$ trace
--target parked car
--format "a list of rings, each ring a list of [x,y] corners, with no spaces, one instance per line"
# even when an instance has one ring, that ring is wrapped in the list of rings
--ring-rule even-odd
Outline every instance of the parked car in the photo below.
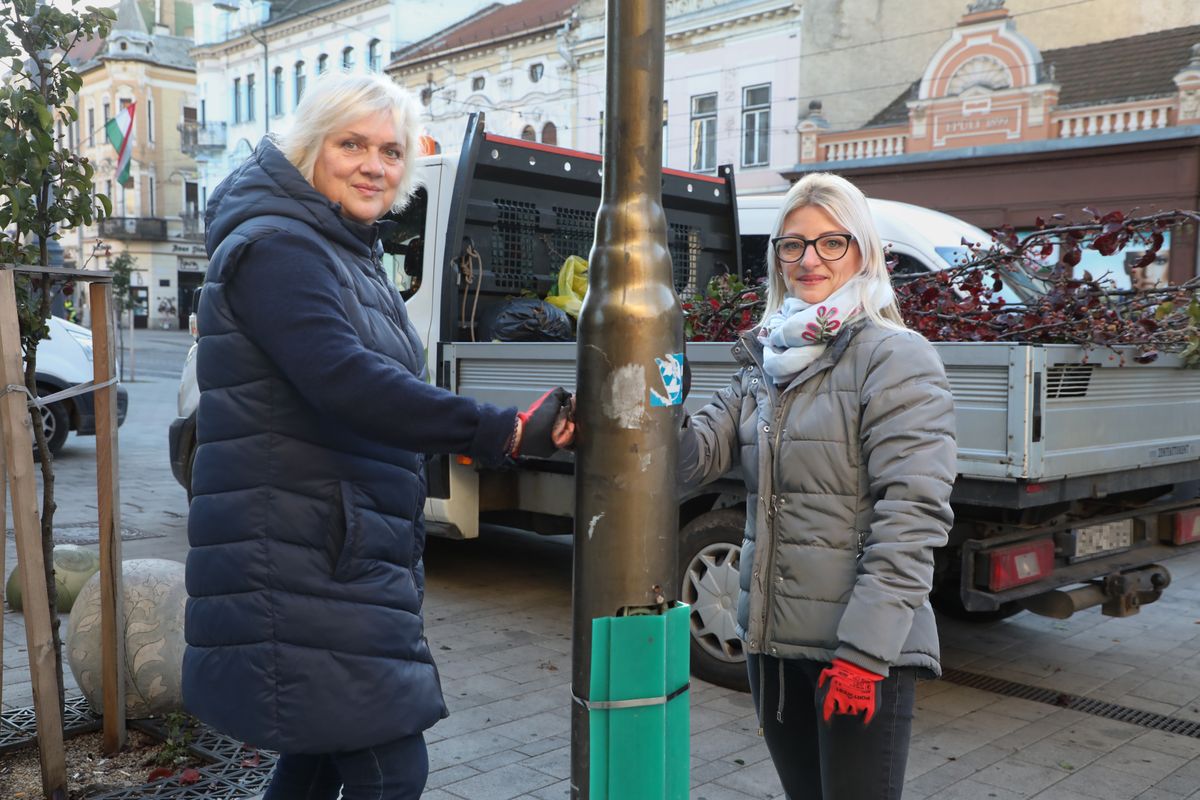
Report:
[[[37,368],[36,377],[39,395],[44,397],[94,379],[92,334],[89,329],[56,317],[49,317],[49,337],[40,342],[37,351]],[[54,402],[42,407],[42,425],[51,454],[57,455],[65,444],[69,431],[73,430],[79,435],[95,435],[95,397],[90,391]],[[118,383],[117,388],[118,425],[122,424],[126,416],[128,404],[128,391]]]
[[[970,259],[971,253],[964,241],[987,248],[993,245],[993,236],[980,228],[946,213],[908,203],[870,198],[868,202],[881,239],[895,263],[894,281],[963,264]],[[765,276],[765,261],[769,237],[784,196],[776,195],[750,195],[737,198],[741,258],[744,272],[753,277]],[[1024,274],[1008,273],[1000,296],[1010,305],[1023,303],[1039,291],[1034,282]]]
[[[199,400],[199,389],[196,377],[196,366],[195,362],[197,346],[194,342],[186,356],[182,372],[178,395],[178,415],[170,424],[168,433],[169,455],[172,472],[177,481],[185,488],[190,502],[191,496],[191,478],[196,446],[196,411]]]
[[[191,477],[196,445],[196,411],[199,400],[199,387],[196,379],[197,323],[197,312],[203,289],[197,287],[192,296],[192,305],[188,320],[190,332],[194,340],[186,356],[181,376],[177,402],[178,416],[170,425],[168,433],[169,455],[173,476],[186,489],[189,502],[191,498]]]

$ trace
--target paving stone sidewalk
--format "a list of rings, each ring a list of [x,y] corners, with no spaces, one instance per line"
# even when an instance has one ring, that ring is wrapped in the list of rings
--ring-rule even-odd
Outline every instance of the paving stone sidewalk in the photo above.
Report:
[[[494,532],[475,542],[431,541],[427,561],[426,622],[452,715],[429,731],[430,775],[426,800],[495,800],[568,798],[570,691],[570,547],[564,540]],[[1200,740],[940,681],[921,683],[905,800],[1200,800]],[[946,666],[1200,721],[1200,556],[1167,562],[1175,580],[1163,599],[1132,618],[1115,621],[1091,610],[1063,622],[1024,614],[986,627],[941,621]],[[185,558],[186,500],[167,464],[166,429],[174,413],[175,383],[163,377],[130,383],[131,417],[121,431],[122,524],[159,536],[124,543],[124,557]],[[695,800],[777,799],[783,797],[747,696],[696,681],[691,692],[691,797]],[[95,515],[94,440],[72,437],[59,461],[59,523],[83,522]],[[5,613],[4,708],[31,704],[21,615]],[[12,541],[6,540],[6,570],[15,563]]]

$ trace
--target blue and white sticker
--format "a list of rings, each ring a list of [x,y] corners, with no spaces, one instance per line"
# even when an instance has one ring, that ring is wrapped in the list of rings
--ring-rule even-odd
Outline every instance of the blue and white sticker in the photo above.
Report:
[[[664,407],[681,405],[683,401],[683,387],[684,355],[681,353],[668,354],[663,358],[655,358],[665,392],[661,394],[654,389],[650,389],[650,406]]]

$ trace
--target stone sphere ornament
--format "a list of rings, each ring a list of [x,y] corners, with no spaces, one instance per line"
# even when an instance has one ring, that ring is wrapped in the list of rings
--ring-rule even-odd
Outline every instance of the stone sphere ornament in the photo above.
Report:
[[[184,564],[162,559],[138,559],[122,562],[126,674],[126,716],[131,719],[159,716],[182,709],[182,663],[185,645],[184,626],[186,598]],[[67,630],[66,646],[69,665],[78,685],[95,712],[102,713],[100,582],[98,574],[85,584],[76,601]]]
[[[85,583],[99,570],[100,562],[98,553],[88,548],[69,544],[61,544],[54,547],[53,556],[57,594],[57,610],[63,614],[71,611],[76,598]],[[8,579],[5,592],[6,599],[11,609],[17,611],[23,610],[23,601],[19,570],[14,568]]]

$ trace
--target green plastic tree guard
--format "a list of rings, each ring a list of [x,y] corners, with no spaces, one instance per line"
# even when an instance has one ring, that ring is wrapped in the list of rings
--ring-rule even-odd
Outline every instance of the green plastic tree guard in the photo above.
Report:
[[[590,734],[590,800],[687,800],[689,789],[689,606],[678,603],[664,614],[598,618],[593,621],[592,660],[589,712]]]

